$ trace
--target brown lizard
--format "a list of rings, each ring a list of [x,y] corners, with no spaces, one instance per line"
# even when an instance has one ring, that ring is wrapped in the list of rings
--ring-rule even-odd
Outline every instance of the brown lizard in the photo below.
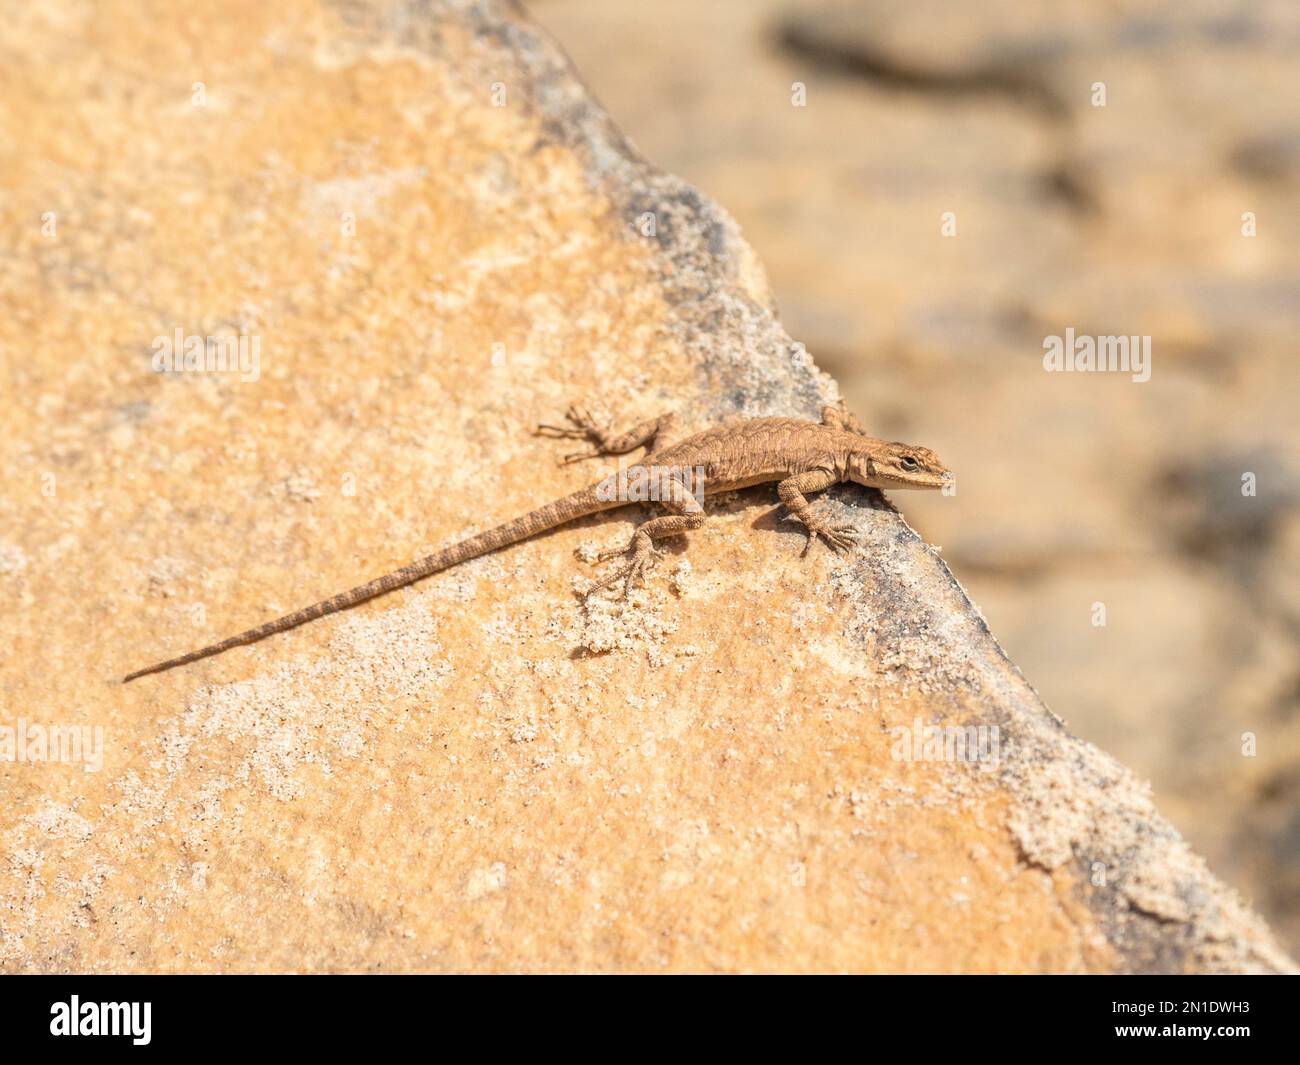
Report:
[[[640,524],[625,552],[606,552],[601,560],[623,553],[630,555],[628,564],[587,591],[586,596],[623,579],[625,596],[635,579],[642,581],[660,554],[653,541],[697,529],[705,519],[699,496],[776,481],[779,499],[807,531],[804,555],[819,537],[838,552],[857,543],[856,529],[846,524],[829,524],[817,516],[805,496],[845,481],[876,488],[940,489],[950,482],[951,474],[930,450],[866,436],[855,417],[840,408],[826,407],[820,423],[781,417],[747,419],[704,431],[672,444],[678,421],[672,413],[641,424],[621,435],[599,427],[590,416],[572,407],[566,416],[570,426],[539,425],[538,434],[561,439],[584,439],[595,445],[593,450],[565,456],[565,463],[648,448],[641,462],[627,469],[618,480],[606,479],[355,588],[219,642],[127,675],[123,683],[248,644],[379,596],[476,557],[482,556],[559,526],[639,500],[617,489],[627,484],[648,484],[667,513]]]

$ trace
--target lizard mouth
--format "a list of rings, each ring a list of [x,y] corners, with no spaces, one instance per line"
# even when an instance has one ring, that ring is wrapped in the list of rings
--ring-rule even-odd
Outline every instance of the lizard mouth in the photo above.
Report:
[[[954,479],[952,474],[946,473],[941,475],[933,474],[911,474],[903,476],[885,473],[887,474],[877,474],[884,480],[890,482],[892,486],[897,487],[917,489],[941,489],[952,483]]]

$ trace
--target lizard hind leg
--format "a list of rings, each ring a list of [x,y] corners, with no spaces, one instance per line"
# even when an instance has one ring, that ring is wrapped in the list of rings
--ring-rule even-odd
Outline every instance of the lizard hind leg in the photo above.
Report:
[[[584,593],[584,599],[621,580],[623,584],[623,597],[627,599],[635,582],[644,584],[646,575],[662,556],[662,552],[654,547],[654,541],[669,536],[682,535],[701,526],[704,521],[703,505],[675,477],[667,482],[665,497],[660,501],[671,513],[647,521],[639,526],[626,550],[605,552],[598,556],[602,562],[623,553],[631,556],[627,565],[600,581]]]
[[[624,433],[617,433],[608,427],[600,425],[586,409],[571,405],[565,416],[570,425],[562,426],[540,424],[534,434],[554,439],[585,440],[594,445],[593,450],[565,455],[562,464],[570,464],[584,459],[626,454],[640,447],[659,450],[666,446],[667,438],[676,431],[677,415],[670,413],[640,423]]]
[[[598,557],[602,562],[619,555],[630,555],[629,562],[585,591],[582,598],[587,598],[619,581],[623,581],[623,598],[627,597],[635,584],[644,584],[646,576],[662,557],[663,552],[654,547],[653,540],[667,536],[683,534],[702,525],[704,520],[702,513],[664,516],[652,519],[639,526],[627,548],[602,553]]]

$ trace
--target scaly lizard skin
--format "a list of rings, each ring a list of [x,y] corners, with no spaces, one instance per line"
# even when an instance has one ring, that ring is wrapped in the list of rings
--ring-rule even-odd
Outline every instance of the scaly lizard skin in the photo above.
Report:
[[[787,418],[755,418],[718,427],[670,444],[678,419],[671,413],[617,435],[597,426],[589,416],[573,408],[566,414],[571,426],[538,426],[538,434],[561,439],[584,439],[595,445],[594,450],[566,456],[565,463],[648,448],[642,461],[624,472],[628,479],[644,475],[656,485],[656,499],[669,513],[640,524],[627,550],[629,564],[588,590],[587,595],[623,579],[625,596],[635,580],[642,580],[659,556],[654,540],[685,533],[704,524],[704,510],[692,488],[711,494],[776,481],[779,499],[808,532],[804,555],[818,537],[838,552],[856,544],[856,530],[848,525],[826,523],[815,514],[805,495],[848,481],[880,489],[941,489],[952,477],[934,453],[924,448],[884,441],[865,435],[853,414],[827,406],[819,423]],[[353,589],[214,644],[126,675],[123,683],[257,641],[384,594],[471,559],[482,556],[567,523],[630,503],[610,490],[611,480],[606,479]],[[702,484],[692,483],[695,471],[702,472]],[[608,552],[602,560],[624,552]]]

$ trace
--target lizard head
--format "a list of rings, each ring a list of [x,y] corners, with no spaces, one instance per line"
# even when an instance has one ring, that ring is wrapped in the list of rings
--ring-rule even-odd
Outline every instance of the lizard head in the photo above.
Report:
[[[849,479],[869,487],[884,489],[941,489],[952,481],[953,475],[943,464],[935,453],[923,447],[863,437],[860,445],[856,444],[849,456],[848,471]]]

